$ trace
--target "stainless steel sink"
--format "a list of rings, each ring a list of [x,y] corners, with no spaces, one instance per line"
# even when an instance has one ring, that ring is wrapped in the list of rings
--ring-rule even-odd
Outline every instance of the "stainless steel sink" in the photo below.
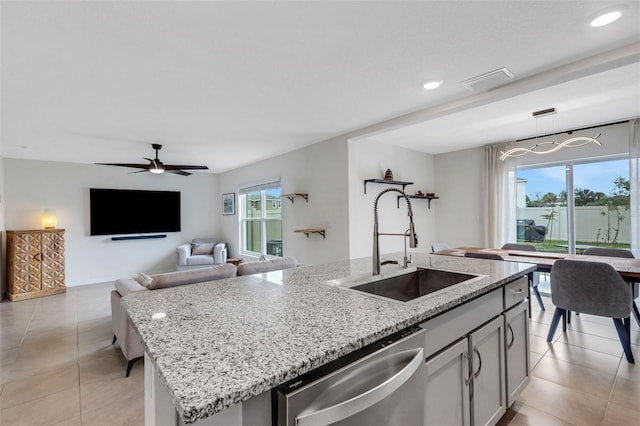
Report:
[[[402,302],[408,302],[447,288],[457,284],[466,283],[480,279],[484,276],[426,268],[416,267],[383,276],[362,275],[329,281],[328,284],[366,293],[377,296]]]

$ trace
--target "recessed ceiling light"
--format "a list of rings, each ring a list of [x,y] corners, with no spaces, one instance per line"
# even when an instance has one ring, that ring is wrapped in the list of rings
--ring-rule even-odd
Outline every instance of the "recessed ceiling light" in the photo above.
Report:
[[[431,90],[440,87],[443,82],[442,80],[433,80],[435,81],[430,81],[424,84],[423,87],[424,89]]]
[[[601,14],[591,21],[590,25],[593,27],[599,27],[607,25],[615,21],[621,17],[622,12],[618,10],[612,10],[614,11],[609,11],[605,13]]]

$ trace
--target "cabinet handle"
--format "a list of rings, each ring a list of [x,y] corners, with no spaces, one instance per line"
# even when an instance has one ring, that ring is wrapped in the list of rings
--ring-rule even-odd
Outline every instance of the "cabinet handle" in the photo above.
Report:
[[[510,349],[513,345],[515,339],[515,335],[510,323],[507,323],[507,327],[511,334],[511,339],[509,343],[507,345],[507,349]]]
[[[465,378],[465,383],[468,387],[470,385],[473,379],[473,374],[472,361],[467,352],[463,352],[463,356],[467,361],[468,378]]]
[[[476,346],[475,345],[473,350],[475,354],[476,354],[478,358],[479,364],[477,371],[473,374],[473,377],[476,378],[480,375],[482,364],[481,356]]]
[[[519,289],[515,290],[512,290],[512,294],[516,295],[517,294],[522,294],[524,293],[524,289]]]

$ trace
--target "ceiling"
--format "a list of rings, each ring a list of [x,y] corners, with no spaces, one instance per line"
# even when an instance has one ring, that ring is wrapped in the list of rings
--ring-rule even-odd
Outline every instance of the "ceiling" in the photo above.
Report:
[[[393,144],[433,154],[532,136],[541,131],[530,114],[535,110],[557,107],[553,129],[569,129],[640,116],[640,1],[627,1],[622,18],[608,26],[593,29],[587,24],[596,13],[619,2],[595,1],[471,1],[367,2],[296,1],[286,2],[143,1],[1,2],[0,152],[3,157],[87,163],[104,162],[136,162],[153,154],[150,143],[164,144],[160,157],[167,164],[205,164],[214,172],[222,172],[343,134]],[[505,66],[515,75],[508,84],[486,91],[470,91],[460,82]],[[422,90],[423,82],[434,79],[445,81],[438,90]]]

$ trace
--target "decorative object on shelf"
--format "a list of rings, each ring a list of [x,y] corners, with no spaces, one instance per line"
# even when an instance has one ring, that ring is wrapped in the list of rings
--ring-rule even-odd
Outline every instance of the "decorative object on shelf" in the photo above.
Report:
[[[227,193],[222,195],[222,214],[225,215],[235,215],[235,192],[231,192],[233,193]]]
[[[421,190],[418,190],[414,196],[415,197],[417,198],[422,197],[426,197],[424,193],[423,194]]]
[[[45,230],[46,229],[55,229],[57,225],[57,218],[55,210],[45,208],[44,211],[42,219],[42,224]]]
[[[597,139],[602,135],[599,132],[594,138],[583,136],[572,137],[560,143],[555,141],[555,124],[553,124],[552,133],[553,140],[545,142],[537,142],[537,135],[535,145],[530,148],[519,147],[510,149],[505,152],[501,152],[500,160],[504,161],[508,158],[516,158],[529,153],[541,155],[551,153],[559,150],[563,148],[577,148],[592,143],[599,145],[602,143]],[[556,108],[550,108],[544,110],[533,112],[533,116],[536,120],[536,136],[538,132],[537,127],[537,119],[542,116],[556,114]],[[549,145],[548,149],[545,148]]]
[[[289,199],[292,203],[293,204],[295,197],[299,197],[304,198],[307,203],[308,203],[308,193],[290,193],[288,194],[282,194],[281,197],[285,197]]]
[[[325,229],[317,228],[309,228],[307,229],[302,229],[294,230],[294,232],[300,233],[304,233],[307,237],[308,239],[310,234],[315,233],[319,234],[324,238],[322,239],[326,239],[326,231]]]
[[[158,159],[158,151],[163,148],[161,144],[152,144],[152,147],[155,151],[155,159],[148,158],[144,157],[145,160],[149,161],[149,164],[125,163],[94,163],[98,165],[104,165],[135,168],[142,169],[137,172],[133,172],[131,173],[149,172],[153,174],[162,174],[165,172],[186,176],[193,174],[184,170],[208,170],[208,166],[198,165],[175,165],[165,164]]]
[[[366,195],[366,189],[367,183],[378,183],[390,185],[398,185],[402,186],[403,191],[407,185],[410,185],[414,183],[412,182],[401,181],[397,181],[382,179],[366,179],[368,180],[364,180],[364,192]]]
[[[394,180],[392,171],[389,169],[387,169],[385,173],[384,180],[388,180],[392,181]]]

